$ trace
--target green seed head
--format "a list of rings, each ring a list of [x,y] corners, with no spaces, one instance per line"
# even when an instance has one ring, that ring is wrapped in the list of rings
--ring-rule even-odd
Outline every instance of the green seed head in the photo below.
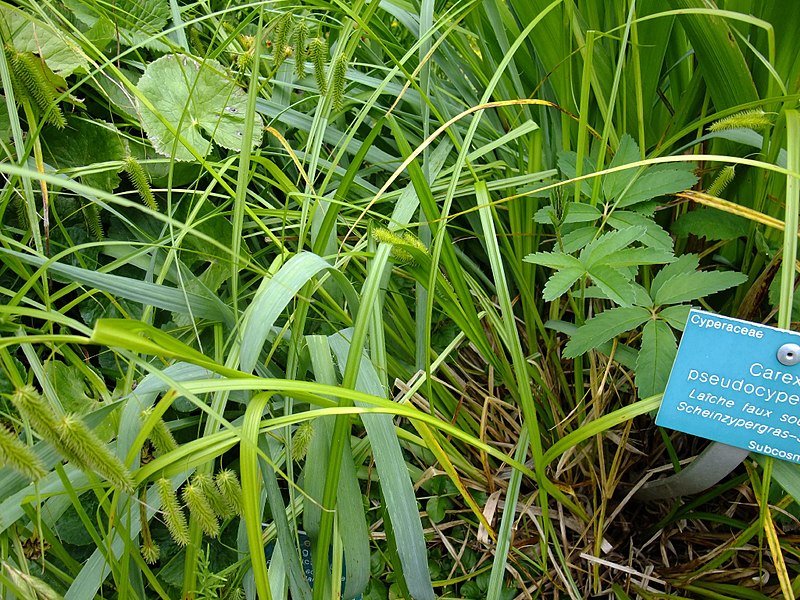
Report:
[[[292,457],[295,461],[300,461],[304,459],[306,455],[314,434],[314,426],[312,421],[306,421],[298,426],[293,436]]]
[[[757,131],[765,128],[771,125],[771,118],[767,113],[760,109],[754,109],[739,112],[724,118],[716,121],[709,126],[709,131],[714,132],[731,129],[740,128],[749,128]]]
[[[708,195],[717,196],[731,183],[735,175],[735,165],[729,165],[722,168],[711,185],[707,190]]]
[[[327,87],[325,69],[325,63],[328,57],[328,46],[326,40],[321,37],[316,37],[311,40],[308,49],[309,57],[313,65],[314,75],[319,94],[323,96],[327,93]]]
[[[146,563],[151,565],[156,563],[160,556],[160,547],[151,540],[153,539],[149,539],[143,543],[140,549],[141,554],[143,558]]]
[[[235,472],[229,469],[225,469],[216,474],[215,481],[217,488],[222,496],[233,510],[235,514],[242,514],[242,490],[237,476]]]
[[[234,510],[222,495],[214,484],[214,480],[211,475],[204,473],[198,473],[193,476],[192,481],[200,487],[214,513],[218,516],[223,519],[234,516]]]
[[[124,491],[131,492],[136,488],[131,474],[118,457],[110,451],[107,445],[95,435],[77,415],[67,413],[58,423],[58,430],[60,438],[63,444],[83,465],[92,469],[104,477],[116,487]]]
[[[44,477],[46,471],[41,461],[31,448],[23,443],[14,433],[10,431],[4,426],[0,424],[0,465],[9,467],[15,470],[27,478],[35,481]]]
[[[218,537],[220,530],[217,518],[201,486],[192,480],[183,487],[182,497],[189,510],[191,517],[196,520],[205,534],[211,537]]]
[[[189,541],[189,530],[184,513],[180,506],[175,492],[169,479],[161,478],[156,483],[162,507],[162,516],[169,532],[174,541],[180,546],[186,546]]]

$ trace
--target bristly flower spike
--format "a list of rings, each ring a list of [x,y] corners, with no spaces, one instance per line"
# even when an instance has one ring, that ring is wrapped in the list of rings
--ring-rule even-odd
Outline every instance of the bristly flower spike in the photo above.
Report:
[[[66,414],[58,423],[58,431],[62,442],[82,463],[98,472],[116,487],[124,491],[130,492],[135,489],[134,481],[130,472],[118,457],[110,451],[108,447],[76,414]]]
[[[242,490],[237,476],[235,472],[229,469],[225,469],[216,474],[215,483],[220,493],[230,506],[235,514],[242,514]]]
[[[740,128],[747,128],[758,131],[771,125],[772,122],[769,114],[760,109],[753,109],[751,110],[742,111],[716,121],[711,124],[708,128],[709,131],[714,132],[725,130]]]
[[[298,78],[301,79],[306,75],[305,69],[306,47],[307,25],[305,19],[301,18],[294,28],[293,36],[295,63],[295,72]]]
[[[161,478],[156,483],[160,499],[163,518],[171,537],[180,546],[186,546],[190,538],[189,530],[184,513],[180,506],[175,492],[169,479]]]
[[[200,485],[194,481],[191,481],[183,487],[182,497],[189,510],[192,519],[196,520],[205,534],[214,538],[218,537],[220,532],[219,523],[213,510]]]
[[[324,38],[317,36],[311,40],[308,49],[308,55],[313,65],[315,81],[320,95],[324,96],[327,91],[327,87],[325,69],[325,62],[328,56],[328,45]]]
[[[721,169],[712,183],[706,191],[706,193],[713,196],[717,196],[731,183],[735,176],[735,165],[727,165]]]
[[[0,465],[10,467],[24,476],[29,479],[35,481],[40,479],[46,475],[46,471],[41,461],[31,448],[23,443],[14,433],[10,431],[4,426],[0,424]]]

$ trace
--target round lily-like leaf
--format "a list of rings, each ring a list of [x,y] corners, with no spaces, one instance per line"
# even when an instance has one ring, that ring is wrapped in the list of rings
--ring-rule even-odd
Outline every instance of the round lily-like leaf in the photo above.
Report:
[[[139,110],[144,130],[156,151],[177,160],[191,161],[196,158],[189,148],[202,156],[210,151],[212,142],[231,150],[241,150],[246,123],[247,96],[226,74],[222,66],[216,61],[208,59],[201,63],[192,58],[169,55],[160,58],[149,65],[137,84],[138,89],[149,101],[156,110],[158,115],[139,102]],[[252,147],[261,144],[263,122],[259,114],[253,116]],[[176,132],[185,140],[176,142]]]

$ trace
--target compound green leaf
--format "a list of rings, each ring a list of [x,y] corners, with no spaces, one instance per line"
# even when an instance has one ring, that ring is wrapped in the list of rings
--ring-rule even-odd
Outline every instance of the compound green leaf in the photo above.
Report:
[[[634,296],[630,279],[625,271],[607,266],[603,265],[596,265],[589,270],[588,273],[594,282],[610,300],[622,306],[631,306]]]
[[[659,320],[649,320],[643,328],[642,344],[637,361],[635,382],[640,398],[646,398],[664,391],[677,351],[676,339],[670,327],[666,322]]]
[[[686,325],[689,315],[691,309],[691,305],[682,304],[664,308],[664,309],[659,312],[659,316],[667,322],[671,326],[679,331],[683,331]]]
[[[642,244],[654,248],[658,248],[670,251],[674,248],[672,239],[668,233],[652,219],[638,213],[629,211],[614,211],[609,217],[607,221],[608,225],[619,230],[630,227],[645,227],[645,233],[638,239]]]
[[[570,255],[559,252],[538,252],[524,257],[524,261],[555,269],[560,269],[569,267],[582,269],[582,264],[578,259]]]
[[[671,263],[659,271],[652,280],[650,288],[650,295],[654,298],[666,281],[681,273],[688,273],[693,272],[699,267],[699,259],[696,255],[690,254],[684,254],[678,258],[675,262]]]
[[[231,150],[240,151],[246,122],[247,100],[246,93],[228,78],[223,68],[217,61],[209,59],[201,63],[192,58],[167,55],[149,64],[137,85],[139,90],[159,113],[154,113],[140,102],[139,108],[147,137],[159,153],[179,160],[190,161],[196,159],[191,150],[202,156],[206,155],[211,149],[212,142]],[[253,118],[252,144],[255,148],[261,143],[263,122],[257,113]],[[176,143],[176,132],[184,139],[186,143]],[[168,125],[161,121],[165,119]]]
[[[585,272],[583,268],[568,267],[558,271],[551,276],[546,283],[543,289],[543,298],[549,302],[554,300],[560,297],[570,289],[579,278],[583,276]]]
[[[634,329],[652,317],[651,312],[645,308],[639,307],[619,307],[604,311],[589,320],[576,330],[565,347],[564,358],[574,358],[598,347],[624,332]]]
[[[713,294],[731,287],[737,286],[747,280],[747,276],[737,272],[711,271],[694,271],[696,272],[682,273],[677,275],[668,280],[654,295],[654,301],[656,305],[683,303]]]
[[[652,167],[638,177],[623,195],[618,198],[617,209],[638,204],[663,195],[675,193],[691,188],[697,182],[697,178],[689,167],[682,168],[671,165],[665,165],[669,168]]]
[[[580,255],[580,260],[588,268],[600,263],[605,263],[605,258],[621,250],[637,240],[645,233],[645,229],[641,227],[631,227],[626,229],[609,232],[604,234],[584,247]]]

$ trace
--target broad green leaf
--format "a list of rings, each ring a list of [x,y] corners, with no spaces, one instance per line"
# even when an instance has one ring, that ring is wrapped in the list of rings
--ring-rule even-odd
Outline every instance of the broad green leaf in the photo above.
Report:
[[[524,257],[525,261],[554,269],[559,269],[571,267],[581,269],[583,268],[581,262],[576,258],[570,255],[559,252],[538,252]]]
[[[41,136],[45,162],[60,170],[86,166],[107,161],[122,161],[125,157],[125,149],[122,142],[122,136],[115,126],[109,123],[69,116],[67,120],[67,126],[62,130],[53,127],[44,129]],[[81,182],[92,187],[109,192],[113,191],[120,183],[116,168],[106,170],[92,171],[80,175]]]
[[[59,30],[33,18],[19,10],[4,4],[0,4],[0,30],[3,34],[3,43],[10,42],[18,52],[31,52],[43,58],[51,70],[58,75],[65,77],[88,66],[88,61],[85,55],[77,44]],[[10,40],[6,38],[6,34],[10,35]]]
[[[673,165],[665,165],[670,168],[652,167],[639,176],[627,191],[620,197],[616,207],[621,208],[634,205],[663,195],[680,192],[692,187],[697,181],[696,175],[688,168],[677,168]]]
[[[202,157],[210,151],[212,139],[218,145],[231,150],[240,150],[246,121],[247,96],[227,75],[223,67],[217,61],[209,59],[201,63],[192,58],[167,55],[149,64],[137,85],[139,90],[159,113],[153,113],[140,101],[139,107],[145,132],[156,150],[166,156],[173,156],[177,160],[191,161],[195,159],[189,147]],[[253,147],[260,145],[262,137],[262,118],[256,113],[253,123],[252,139]],[[176,143],[176,132],[184,138],[187,145]],[[161,118],[165,119],[169,125],[162,123]]]
[[[631,306],[633,299],[633,293],[630,280],[623,270],[617,269],[603,265],[596,265],[587,272],[594,282],[606,295],[611,300],[621,306]]]
[[[607,221],[608,225],[616,229],[623,229],[629,227],[644,227],[646,230],[643,236],[638,240],[643,244],[650,247],[671,251],[673,248],[673,242],[671,236],[660,226],[652,219],[636,212],[618,210],[613,212],[609,217]]]
[[[644,326],[641,346],[637,362],[635,382],[640,399],[664,392],[677,351],[676,339],[670,327],[666,322],[659,320],[650,320]]]
[[[556,272],[549,278],[544,287],[542,296],[546,301],[550,302],[560,297],[568,291],[580,277],[585,274],[584,268],[565,268]]]
[[[686,325],[689,315],[691,309],[691,305],[676,305],[674,306],[667,307],[659,311],[659,316],[674,328],[680,331],[683,331]]]
[[[77,367],[68,365],[58,360],[50,360],[45,363],[45,373],[53,386],[66,412],[84,414],[96,406],[94,399],[87,396],[84,384],[84,378],[80,371]]]
[[[650,290],[651,298],[655,296],[666,281],[679,274],[684,273],[690,273],[695,271],[699,265],[699,259],[696,255],[690,254],[686,254],[679,257],[675,262],[671,263],[663,268],[656,274],[651,283]]]
[[[656,305],[681,303],[701,298],[738,285],[747,281],[747,276],[741,273],[724,271],[697,271],[679,274],[666,281],[653,298]]]
[[[565,347],[564,352],[564,358],[574,358],[596,348],[623,333],[638,327],[652,317],[651,311],[641,307],[618,307],[604,311],[590,319],[577,329]]]
[[[602,265],[617,268],[629,266],[660,264],[673,262],[675,258],[672,252],[654,248],[644,247],[637,247],[635,248],[624,248],[605,257],[602,261]]]
[[[602,214],[600,210],[594,206],[584,203],[566,202],[564,208],[566,213],[563,223],[593,222],[601,218]],[[537,223],[551,225],[556,219],[556,210],[551,204],[540,209],[535,213],[534,220]]]
[[[710,208],[703,207],[683,214],[672,224],[671,229],[678,237],[686,237],[691,234],[709,240],[729,240],[748,236],[750,229],[750,223],[742,217]]]
[[[107,2],[95,0],[67,0],[66,4],[76,18],[89,27],[93,27],[100,21],[110,22],[114,26],[117,38],[122,44],[129,45],[144,44],[155,49],[167,50],[167,46],[154,37],[164,29],[170,16],[169,3],[161,0],[116,0],[112,2]]]
[[[620,141],[616,152],[611,162],[609,163],[608,168],[612,168],[639,161],[641,158],[639,148],[637,144],[629,134],[625,133],[620,137]],[[603,190],[606,200],[612,201],[620,194],[631,179],[636,176],[637,171],[636,167],[630,169],[608,174],[603,178]]]
[[[584,247],[580,255],[580,261],[588,268],[598,264],[604,264],[605,258],[628,246],[635,241],[645,233],[645,229],[641,227],[632,227],[620,230],[605,233],[601,236]]]

